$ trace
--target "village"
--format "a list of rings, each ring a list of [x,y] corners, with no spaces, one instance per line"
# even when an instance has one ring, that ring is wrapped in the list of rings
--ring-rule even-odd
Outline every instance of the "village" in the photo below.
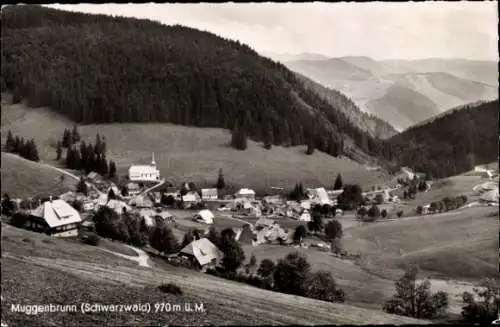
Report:
[[[214,227],[220,230],[232,229],[235,240],[243,246],[257,247],[264,244],[307,248],[311,247],[321,251],[330,251],[337,256],[348,256],[334,236],[328,237],[319,232],[331,220],[340,221],[343,230],[359,224],[401,219],[479,205],[498,206],[498,171],[477,166],[471,174],[476,174],[486,181],[473,187],[473,194],[477,195],[474,201],[464,196],[453,198],[438,199],[434,202],[412,207],[407,204],[407,200],[414,198],[417,192],[426,192],[433,187],[433,182],[425,179],[425,174],[416,173],[404,166],[394,183],[362,192],[358,185],[343,185],[339,174],[333,189],[319,188],[305,189],[299,182],[290,194],[280,189],[273,195],[258,195],[251,188],[241,188],[232,195],[224,190],[224,177],[221,171],[216,185],[212,188],[198,189],[194,183],[188,182],[176,187],[161,177],[152,153],[151,165],[131,165],[126,180],[120,185],[94,172],[82,176],[74,191],[35,199],[10,199],[6,193],[1,201],[12,203],[12,214],[18,210],[27,217],[22,224],[24,228],[54,236],[86,239],[97,232],[94,221],[97,213],[105,207],[119,215],[131,213],[150,229],[159,224],[165,224],[173,229],[180,242],[184,234],[196,231],[194,240],[174,253],[175,257],[186,258],[198,268],[202,269],[218,264],[223,254],[206,237]],[[301,225],[304,231],[298,231]]]

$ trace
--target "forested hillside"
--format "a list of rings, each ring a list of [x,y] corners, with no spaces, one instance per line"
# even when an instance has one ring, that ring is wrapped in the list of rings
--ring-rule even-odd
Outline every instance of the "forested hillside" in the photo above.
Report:
[[[343,111],[345,115],[349,118],[354,125],[369,133],[371,136],[385,139],[395,135],[398,132],[389,123],[379,118],[364,112],[360,110],[356,104],[349,98],[337,90],[325,87],[298,73],[297,74],[299,78],[303,83],[305,87],[312,90],[318,94],[335,108]]]
[[[47,106],[79,123],[150,122],[166,122],[204,127],[220,127],[242,131],[252,139],[278,145],[312,144],[320,150],[333,155],[350,152],[341,144],[354,144],[364,152],[376,156],[384,146],[384,142],[369,135],[354,124],[337,106],[347,105],[339,102],[334,106],[302,84],[295,74],[282,65],[260,56],[247,46],[212,34],[181,26],[165,26],[152,21],[68,12],[31,5],[18,5],[4,8],[2,14],[2,88],[11,90],[16,98],[27,98],[32,106]],[[344,143],[344,139],[354,141]]]
[[[499,101],[495,101],[465,106],[452,110],[448,113],[435,119],[431,119],[426,123],[413,127],[389,139],[393,146],[393,150],[400,163],[414,168],[419,171],[428,172],[435,177],[442,177],[454,175],[470,170],[476,165],[493,162],[498,159],[498,115]]]

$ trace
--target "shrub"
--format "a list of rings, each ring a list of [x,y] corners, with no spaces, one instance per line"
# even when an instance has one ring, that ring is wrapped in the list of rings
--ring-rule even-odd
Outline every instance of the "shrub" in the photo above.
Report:
[[[319,272],[310,273],[304,283],[305,294],[307,297],[330,302],[344,302],[344,293],[339,290],[330,272],[324,271],[317,271]]]
[[[183,295],[183,292],[180,287],[173,283],[169,283],[167,284],[163,284],[158,287],[161,292],[163,293],[167,293],[175,295],[179,295],[179,296]]]
[[[401,211],[403,210],[399,211],[398,210],[397,215],[399,218],[403,216],[403,211]]]
[[[23,213],[15,213],[12,217],[10,221],[10,224],[14,226],[19,228],[23,228],[25,225],[28,219],[28,215],[27,215]]]
[[[273,275],[275,284],[276,290],[280,292],[296,295],[305,295],[305,281],[308,276],[310,269],[310,265],[305,256],[304,256],[298,252],[289,253],[285,258],[279,260]]]
[[[462,309],[462,316],[465,321],[470,324],[490,324],[493,320],[497,319],[498,312],[498,308],[500,305],[500,295],[498,292],[498,281],[494,279],[483,279],[478,288],[473,289],[476,296],[468,292],[464,292],[462,298],[465,305]]]
[[[386,218],[387,216],[387,210],[385,209],[384,208],[381,212],[381,216],[382,218]]]
[[[97,234],[93,233],[89,233],[83,240],[84,243],[90,245],[94,246],[98,246],[100,243],[100,238]]]
[[[418,207],[417,205],[416,212],[419,216],[420,215],[423,213],[423,207],[419,205]]]
[[[444,292],[438,292],[432,295],[430,291],[431,285],[429,279],[422,282],[417,282],[417,268],[409,266],[404,276],[395,282],[396,294],[383,305],[383,310],[391,314],[395,314],[417,318],[430,319],[435,318],[445,310],[448,306],[448,294]]]

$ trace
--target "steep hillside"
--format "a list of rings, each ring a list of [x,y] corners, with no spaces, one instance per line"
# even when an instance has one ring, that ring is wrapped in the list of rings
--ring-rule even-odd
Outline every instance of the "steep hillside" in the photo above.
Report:
[[[239,151],[229,147],[230,137],[229,132],[219,128],[201,128],[181,126],[168,123],[123,123],[121,124],[92,124],[79,126],[79,131],[85,141],[95,142],[96,133],[106,137],[107,149],[107,158],[116,162],[119,176],[125,176],[130,164],[149,163],[153,151],[157,165],[163,177],[178,183],[191,180],[200,185],[213,185],[216,181],[219,168],[223,169],[227,185],[252,187],[258,190],[268,190],[272,186],[291,188],[300,179],[306,185],[333,185],[336,174],[341,172],[344,182],[359,183],[364,186],[379,185],[388,179],[387,175],[380,172],[369,171],[362,165],[346,158],[336,158],[317,151],[309,156],[305,154],[305,146],[288,147],[276,146],[269,150],[250,140],[246,151]],[[1,112],[2,144],[5,144],[7,131],[11,130],[13,134],[35,139],[38,147],[41,161],[55,164],[55,145],[65,128],[71,128],[73,122],[45,107],[35,108],[29,107],[22,103],[16,104],[3,103]],[[20,182],[20,187],[24,185],[38,185],[31,178]],[[12,177],[18,177],[22,171]]]
[[[32,162],[12,154],[1,152],[1,159],[2,164],[1,173],[1,190],[2,194],[7,193],[13,198],[24,198],[37,196],[45,196],[49,194],[59,195],[70,190],[74,190],[77,182],[73,179],[66,176],[61,179],[62,174],[56,170],[38,163]]]
[[[131,261],[117,257],[98,248],[15,228],[2,223],[2,320],[9,326],[106,326],[110,325],[125,326],[136,325],[140,326],[177,325],[199,326],[214,325],[289,325],[293,324],[310,325],[347,324],[425,324],[430,322],[384,313],[380,310],[368,310],[344,304],[332,303],[267,291],[167,264],[161,260],[151,260],[154,266],[150,268],[133,266]],[[169,312],[155,312],[154,306],[150,312],[105,312],[82,314],[79,305],[76,313],[59,312],[30,315],[10,311],[12,304],[31,303],[78,304],[82,303],[121,304],[150,303],[152,307],[155,303],[179,304],[190,303],[193,310],[194,304],[203,304],[204,312],[188,312],[174,309]],[[157,288],[164,283],[174,283],[182,289],[183,295],[162,294]]]
[[[467,106],[463,106],[435,119],[430,119],[428,123],[413,127],[391,138],[390,142],[393,147],[393,151],[400,163],[431,174],[436,177],[445,177],[459,174],[470,170],[476,165],[496,161],[498,157],[498,115],[499,101],[494,101]]]
[[[283,63],[287,61],[308,60],[326,60],[330,59],[329,57],[321,54],[311,53],[289,54],[284,54],[266,51],[258,51],[260,54],[271,59],[275,61],[278,61]]]
[[[361,111],[353,101],[340,92],[323,86],[302,75],[298,74],[299,79],[304,83],[304,86],[314,91],[318,94],[335,108],[338,108],[344,112],[347,117],[349,117],[352,123],[361,129],[367,131],[372,136],[385,139],[396,134],[397,132],[390,124],[385,121],[374,116]]]
[[[210,33],[180,26],[166,26],[151,21],[67,12],[36,6],[7,6],[2,12],[2,87],[12,90],[16,98],[26,97],[33,106],[47,106],[81,124],[129,122],[165,122],[202,127],[236,128],[256,141],[268,141],[277,145],[297,145],[312,143],[320,150],[335,155],[343,138],[351,139],[362,151],[375,155],[379,141],[372,138],[351,123],[341,110],[334,108],[316,94],[305,88],[292,72],[282,65],[260,56],[246,45],[220,38]]]
[[[478,62],[463,60],[444,60],[400,61],[396,60],[376,61],[368,57],[356,57],[352,56],[323,60],[295,61],[285,62],[287,67],[324,85],[338,90],[345,94],[355,102],[362,110],[389,122],[393,126],[401,130],[441,112],[453,107],[481,100],[494,100],[498,93],[497,81],[491,82],[497,75],[498,70],[494,62]]]

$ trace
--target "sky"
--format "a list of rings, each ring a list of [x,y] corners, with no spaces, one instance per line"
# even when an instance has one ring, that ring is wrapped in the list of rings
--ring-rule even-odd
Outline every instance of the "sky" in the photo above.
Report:
[[[122,16],[152,19],[168,25],[179,24],[211,32],[221,36],[239,41],[248,45],[258,52],[285,54],[318,53],[331,57],[354,56],[367,56],[377,60],[390,59],[455,58],[477,60],[498,60],[498,29],[497,1],[459,2],[440,2],[392,3],[388,2],[342,3],[311,2],[307,3],[226,3],[210,4],[206,3],[190,4],[101,4],[50,5],[54,8],[91,13],[99,13]]]

